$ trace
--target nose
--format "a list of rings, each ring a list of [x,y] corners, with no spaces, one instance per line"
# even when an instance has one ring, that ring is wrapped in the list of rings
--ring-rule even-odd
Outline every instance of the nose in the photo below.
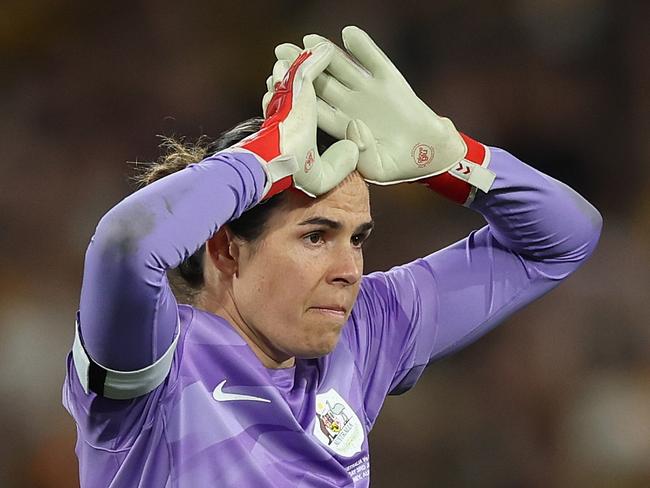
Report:
[[[333,284],[348,285],[352,285],[358,282],[362,276],[363,268],[363,258],[361,252],[357,249],[348,247],[345,249],[341,250],[333,255],[328,281]]]

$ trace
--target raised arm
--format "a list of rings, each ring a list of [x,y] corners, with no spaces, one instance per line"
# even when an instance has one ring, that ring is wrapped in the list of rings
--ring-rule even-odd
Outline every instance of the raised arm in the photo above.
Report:
[[[320,157],[316,148],[316,98],[312,81],[328,64],[332,54],[331,46],[323,45],[303,52],[291,67],[270,102],[271,108],[259,130],[223,152],[166,177],[126,198],[101,219],[86,255],[78,328],[73,351],[74,364],[83,387],[110,398],[121,399],[143,395],[159,385],[168,373],[172,360],[179,321],[177,304],[167,280],[166,270],[177,266],[191,255],[223,225],[236,218],[262,198],[269,198],[292,185],[313,196],[327,192],[338,184],[357,165],[358,149],[352,141],[339,141]]]
[[[470,207],[482,214],[489,224],[451,246],[404,266],[395,269],[378,279],[385,280],[387,293],[394,294],[400,309],[394,328],[412,328],[409,351],[402,357],[407,359],[400,369],[412,376],[411,380],[396,376],[393,387],[402,382],[400,389],[407,388],[419,374],[418,370],[434,360],[456,351],[477,339],[514,312],[549,291],[580,266],[591,255],[597,244],[603,222],[598,211],[572,189],[523,163],[503,150],[492,148],[490,168],[498,175],[489,194],[479,193]]]
[[[83,343],[90,357],[107,368],[130,371],[141,369],[154,363],[169,347],[174,337],[178,321],[177,305],[166,277],[166,271],[177,266],[196,251],[220,226],[237,217],[260,199],[265,182],[265,175],[261,165],[252,153],[221,153],[164,178],[129,196],[106,214],[100,221],[86,253],[79,317]]]
[[[349,333],[351,346],[362,360],[361,369],[368,394],[366,407],[368,417],[373,422],[386,395],[403,393],[414,385],[427,365],[472,343],[519,309],[552,289],[582,264],[595,249],[601,230],[602,220],[597,210],[572,189],[523,163],[501,149],[492,149],[490,166],[497,176],[489,194],[479,193],[470,207],[482,214],[489,224],[447,248],[384,273],[374,273],[365,277]]]

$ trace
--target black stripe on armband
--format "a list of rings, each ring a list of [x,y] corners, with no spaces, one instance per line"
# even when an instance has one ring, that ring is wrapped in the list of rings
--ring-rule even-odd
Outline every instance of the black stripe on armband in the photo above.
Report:
[[[88,386],[89,390],[101,396],[104,396],[105,383],[107,374],[107,370],[103,368],[95,362],[89,357],[88,382]]]
[[[142,369],[133,371],[121,371],[107,368],[92,360],[85,350],[82,343],[79,324],[76,324],[75,337],[72,350],[73,362],[81,385],[85,393],[92,392],[100,396],[116,400],[131,399],[149,393],[163,382],[169,373],[180,334],[180,321],[178,321],[175,337],[166,352],[154,363]]]

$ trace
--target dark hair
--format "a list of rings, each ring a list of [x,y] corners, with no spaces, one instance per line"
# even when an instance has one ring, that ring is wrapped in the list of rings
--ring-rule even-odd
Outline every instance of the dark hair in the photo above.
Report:
[[[162,156],[157,161],[146,166],[134,179],[141,188],[186,167],[190,164],[199,162],[208,156],[233,145],[259,130],[263,122],[262,118],[252,118],[240,123],[231,129],[221,134],[214,142],[202,135],[195,143],[187,143],[183,138],[163,137],[160,146],[163,151]],[[197,251],[186,259],[176,268],[167,272],[173,291],[178,301],[192,304],[204,285],[203,265],[206,246],[205,242]],[[227,224],[234,235],[247,242],[253,242],[261,236],[272,211],[287,198],[284,192],[271,197],[262,204],[258,204]]]

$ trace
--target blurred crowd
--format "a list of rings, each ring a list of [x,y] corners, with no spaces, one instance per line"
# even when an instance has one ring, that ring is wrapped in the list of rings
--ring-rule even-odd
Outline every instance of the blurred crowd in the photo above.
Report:
[[[638,488],[650,486],[650,180],[649,160],[650,4],[646,2],[594,0],[491,0],[370,2],[249,1],[245,3],[202,0],[190,3],[153,1],[99,2],[8,0],[0,7],[0,108],[0,356],[0,487],[65,487],[77,485],[74,423],[60,403],[66,356],[72,342],[85,251],[98,219],[133,188],[129,180],[137,163],[157,158],[158,135],[215,136],[241,120],[259,114],[264,82],[274,62],[273,47],[283,41],[299,42],[303,34],[317,32],[338,41],[341,27],[353,23],[367,30],[393,60],[423,100],[477,140],[509,150],[529,164],[569,184],[590,200],[604,215],[604,230],[599,248],[589,262],[562,285],[465,350],[430,366],[414,391],[388,399],[371,437],[372,487],[597,487]],[[449,204],[416,184],[372,189],[373,213],[378,226],[366,253],[366,271],[385,269],[448,245],[484,223],[478,214]]]

